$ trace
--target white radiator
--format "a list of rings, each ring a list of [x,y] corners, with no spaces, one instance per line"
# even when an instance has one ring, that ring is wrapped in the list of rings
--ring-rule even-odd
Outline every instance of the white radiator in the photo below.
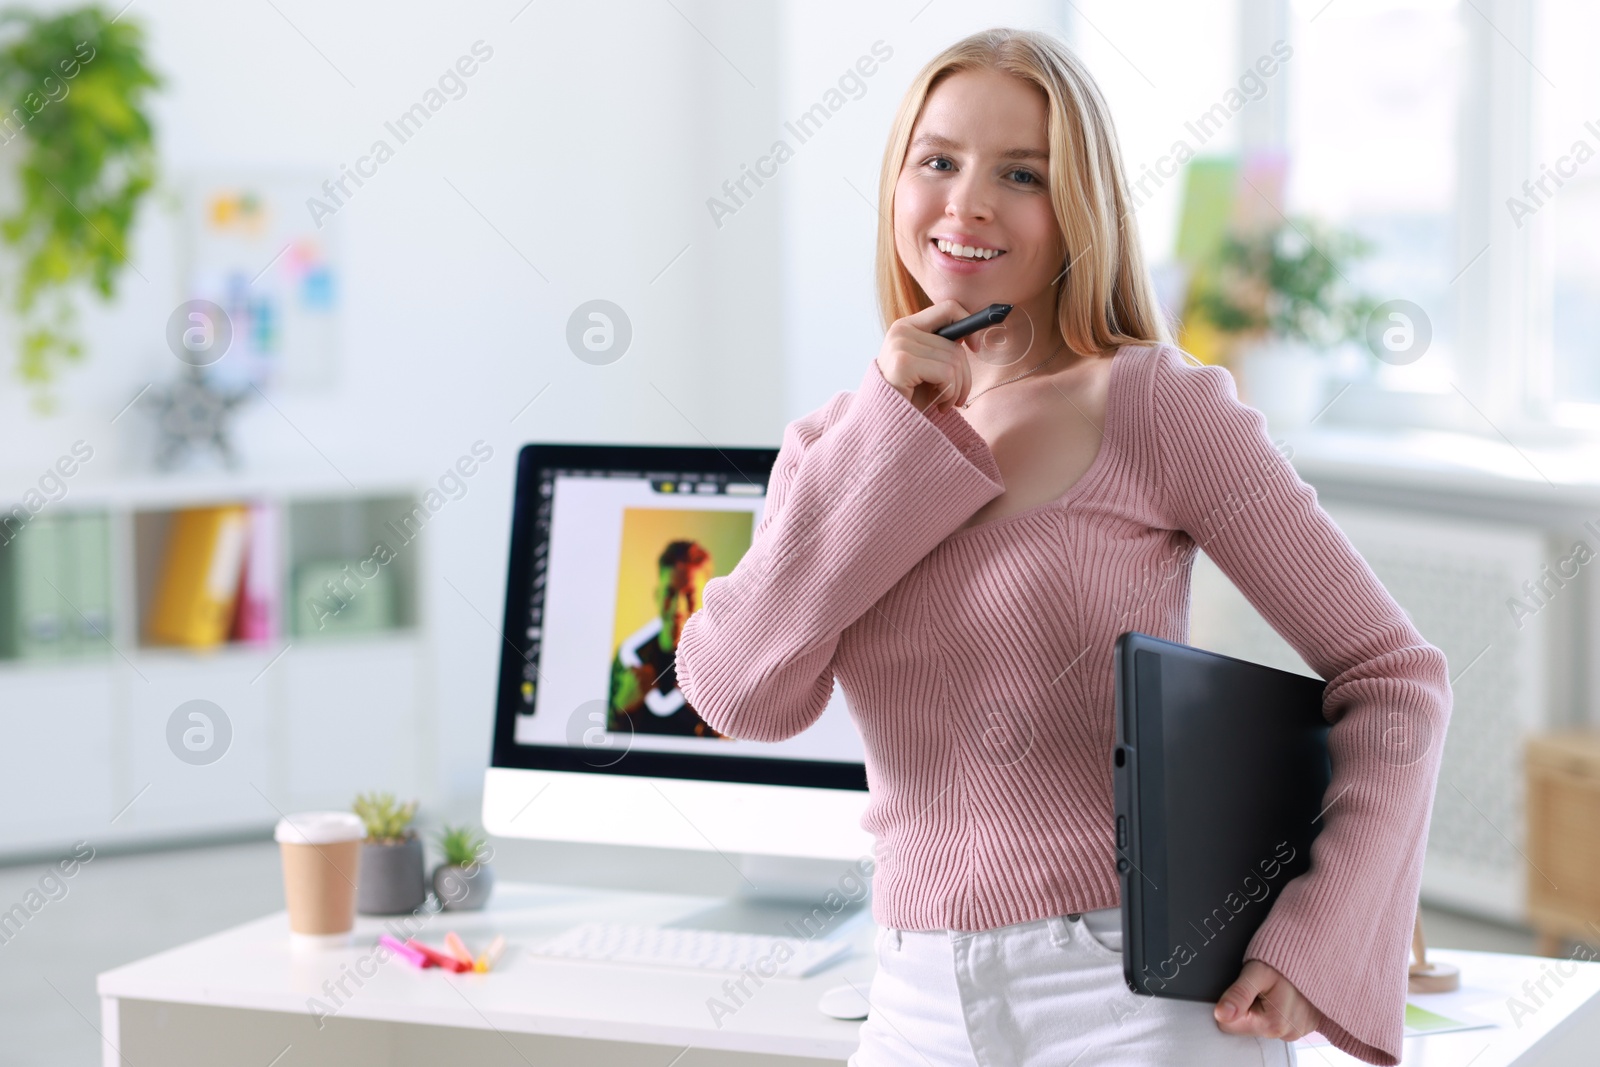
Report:
[[[1544,528],[1452,519],[1324,502],[1325,507],[1426,640],[1445,652],[1453,685],[1453,710],[1433,812],[1422,889],[1425,902],[1504,921],[1522,922],[1530,867],[1524,855],[1523,738],[1554,724],[1548,685],[1554,654],[1550,642],[1559,629],[1553,622],[1574,610],[1577,588],[1556,590],[1533,615],[1514,615],[1506,602],[1514,595],[1535,606],[1522,589],[1548,563]],[[1195,564],[1190,644],[1309,675],[1315,675],[1202,552]]]

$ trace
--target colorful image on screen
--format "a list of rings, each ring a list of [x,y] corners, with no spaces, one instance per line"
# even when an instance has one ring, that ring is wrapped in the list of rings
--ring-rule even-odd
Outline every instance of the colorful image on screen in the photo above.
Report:
[[[607,730],[631,733],[725,738],[697,714],[677,686],[675,656],[684,623],[698,607],[708,580],[733,569],[750,545],[754,522],[751,512],[636,508],[624,508],[614,614],[613,653],[607,699]]]

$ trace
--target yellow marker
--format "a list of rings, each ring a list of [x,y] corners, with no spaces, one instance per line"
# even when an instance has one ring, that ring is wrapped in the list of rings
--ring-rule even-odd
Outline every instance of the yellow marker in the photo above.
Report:
[[[506,943],[503,935],[497,935],[491,942],[485,951],[478,958],[474,966],[475,973],[487,973],[495,965],[503,951]]]
[[[463,942],[453,930],[445,934],[445,944],[447,948],[456,959],[470,966],[475,966],[473,957]]]

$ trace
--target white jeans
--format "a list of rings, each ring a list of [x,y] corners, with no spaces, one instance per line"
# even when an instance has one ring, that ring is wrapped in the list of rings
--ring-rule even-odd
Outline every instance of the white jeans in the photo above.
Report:
[[[880,929],[877,938],[878,968],[868,991],[870,1009],[848,1067],[1165,1067],[1279,1067],[1297,1064],[1293,1046],[1285,1041],[1227,1034],[1217,1028],[1211,1003],[1154,997],[1132,993],[1123,980],[1119,909],[1108,908],[1077,915],[1059,916],[982,931]]]

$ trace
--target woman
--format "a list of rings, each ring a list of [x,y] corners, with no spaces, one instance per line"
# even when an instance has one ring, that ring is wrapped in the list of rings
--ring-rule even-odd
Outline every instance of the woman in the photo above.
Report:
[[[1260,414],[1240,403],[1225,369],[1190,365],[1169,341],[1142,261],[1110,116],[1093,80],[1063,44],[1041,33],[993,30],[962,40],[929,63],[910,86],[891,133],[881,178],[878,283],[887,337],[859,386],[787,426],[753,545],[731,574],[710,580],[676,650],[679,686],[705,721],[733,737],[775,742],[797,734],[822,714],[837,676],[864,742],[870,798],[862,826],[876,836],[878,965],[853,1067],[908,1064],[1293,1064],[1292,1040],[1313,1030],[1370,1064],[1398,1062],[1407,958],[1427,822],[1451,702],[1444,655],[1425,642],[1269,440]],[[1186,640],[1190,567],[1200,546],[1324,679],[1334,775],[1309,871],[1286,885],[1251,943],[1239,978],[1216,1005],[1134,995],[1122,982],[1112,815],[1112,641],[1126,629]],[[950,343],[932,331],[994,301],[1016,305],[1003,330]]]

